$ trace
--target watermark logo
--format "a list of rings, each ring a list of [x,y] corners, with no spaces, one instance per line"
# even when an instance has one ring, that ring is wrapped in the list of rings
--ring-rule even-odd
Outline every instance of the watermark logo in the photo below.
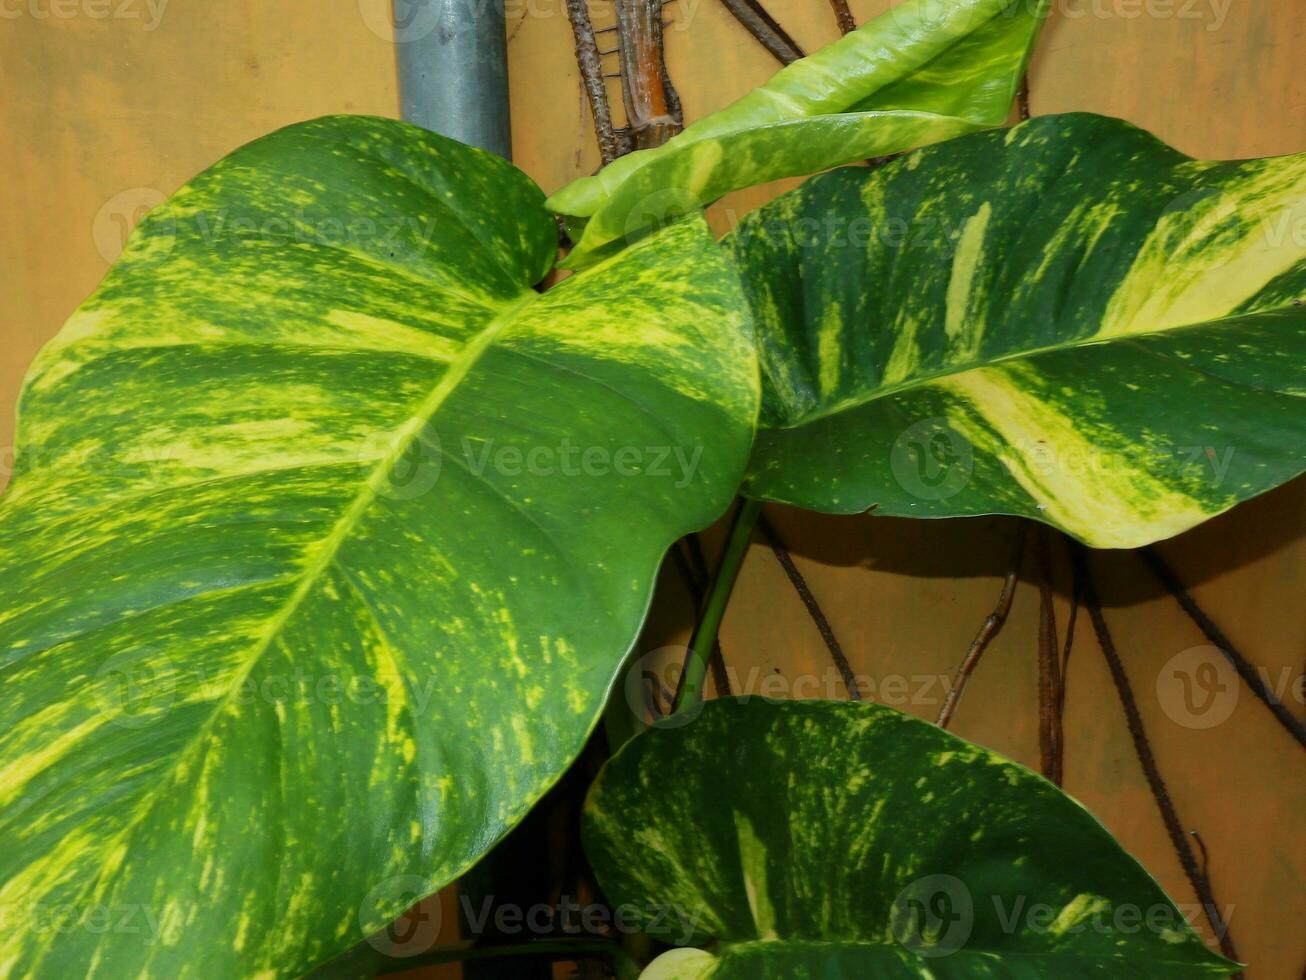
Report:
[[[626,218],[624,226],[624,238],[628,244],[668,227],[680,220],[687,214],[695,212],[701,205],[694,195],[684,187],[668,187],[645,197],[632,207]],[[710,152],[717,147],[704,144],[706,148],[701,152]]]
[[[623,692],[628,708],[636,719],[645,724],[657,724],[661,727],[679,728],[689,724],[701,713],[704,701],[698,697],[681,713],[672,713],[679,688],[688,651],[686,647],[672,645],[651,650],[634,661],[624,673]]]
[[[1216,646],[1204,645],[1186,649],[1170,659],[1161,670],[1156,679],[1156,695],[1165,714],[1174,722],[1188,729],[1210,729],[1228,720],[1236,708],[1239,698],[1240,685],[1234,668]]]
[[[107,714],[112,723],[127,728],[141,728],[147,726],[169,711],[178,698],[176,666],[168,656],[151,647],[141,647],[111,655],[98,669],[93,687],[93,696],[100,710]]]
[[[918,33],[922,36],[942,31],[963,34],[979,26],[976,4],[960,4],[953,0],[892,0],[889,15],[903,27]],[[1008,15],[1019,9],[1024,0],[1016,0],[1016,3],[1006,8]],[[1029,0],[1032,9],[1034,0]]]
[[[418,431],[376,431],[365,437],[358,450],[359,460],[389,460],[389,465],[383,480],[377,486],[377,492],[382,496],[395,500],[411,500],[431,490],[439,481],[443,464],[443,450],[438,432],[428,423],[423,423]]]
[[[918,421],[903,431],[895,441],[890,453],[890,468],[899,485],[908,493],[921,500],[937,501],[946,499],[961,491],[969,483],[974,467],[973,448],[968,440],[951,428],[945,418],[934,417]]]
[[[407,874],[388,878],[371,889],[360,906],[358,916],[359,925],[365,930],[373,927],[376,921],[393,916],[397,908],[406,910],[382,929],[368,935],[367,942],[378,951],[395,958],[407,958],[425,953],[436,944],[441,930],[442,914],[438,898],[422,901],[428,896],[433,896],[437,890],[431,881],[421,875]]]
[[[1189,729],[1209,729],[1224,723],[1232,716],[1245,684],[1258,688],[1271,704],[1280,705],[1290,701],[1298,706],[1306,705],[1306,675],[1298,667],[1284,666],[1276,670],[1259,664],[1254,668],[1255,678],[1249,678],[1244,682],[1231,662],[1217,646],[1204,645],[1188,648],[1173,657],[1161,668],[1156,681],[1157,699],[1168,718]]]
[[[439,9],[438,0],[358,0],[358,7],[365,24],[379,38],[388,42],[409,43],[426,38],[439,24]]]
[[[150,187],[137,187],[125,190],[117,194],[104,203],[97,213],[92,224],[92,238],[98,252],[105,261],[111,264],[116,261],[125,247],[130,235],[148,212],[166,200],[166,196],[157,189]]]
[[[961,880],[953,876],[940,874],[923,877],[908,884],[896,898],[891,909],[891,931],[897,942],[917,955],[928,958],[947,956],[963,948],[970,937],[974,922],[974,904],[970,891]]]

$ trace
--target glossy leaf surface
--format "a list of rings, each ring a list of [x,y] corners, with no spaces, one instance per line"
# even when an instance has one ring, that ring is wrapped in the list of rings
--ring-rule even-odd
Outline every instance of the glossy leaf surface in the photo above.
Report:
[[[38,358],[21,397],[17,475],[0,512],[0,918],[0,973],[21,977],[295,977],[382,927],[416,898],[458,875],[524,814],[578,752],[641,622],[664,546],[723,511],[740,481],[756,413],[758,380],[737,283],[701,219],[685,221],[544,295],[534,290],[556,253],[556,228],[535,185],[498,158],[391,120],[335,117],[287,128],[243,148],[190,183],[146,219],[103,284]],[[50,909],[64,910],[66,929],[51,928]],[[98,929],[129,916],[136,929]]]
[[[768,82],[726,108],[698,120],[661,147],[629,153],[594,175],[572,182],[548,199],[550,208],[570,217],[577,245],[563,264],[578,269],[671,216],[694,210],[730,191],[786,176],[802,175],[863,158],[890,154],[1004,122],[1046,10],[1045,0],[908,0],[814,54],[785,67]]]
[[[750,495],[824,511],[941,517],[1002,513],[1042,519],[1097,547],[1134,547],[1175,534],[1297,475],[1306,463],[1306,155],[1226,163],[1195,162],[1127,123],[1084,114],[1039,118],[1008,131],[978,134],[917,152],[876,172],[850,168],[819,177],[748,217],[730,240],[756,319],[764,378],[764,416],[749,483]]]
[[[586,804],[583,828],[587,850],[608,900],[637,914],[648,931],[671,943],[708,947],[666,953],[645,971],[644,980],[935,978],[1057,978],[1091,976],[1168,980],[1227,976],[1234,967],[1209,951],[1158,886],[1087,811],[1040,776],[923,721],[871,703],[726,698],[705,703],[700,717],[675,727],[656,726],[629,743],[602,771]]]

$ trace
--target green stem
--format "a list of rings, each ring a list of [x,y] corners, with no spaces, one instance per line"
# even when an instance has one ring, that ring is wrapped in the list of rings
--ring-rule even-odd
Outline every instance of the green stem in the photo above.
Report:
[[[445,964],[472,960],[526,956],[544,956],[557,960],[580,959],[604,959],[611,963],[619,980],[634,980],[639,974],[638,965],[625,954],[619,945],[611,941],[599,940],[572,939],[568,940],[541,940],[519,944],[481,947],[470,941],[436,948],[426,953],[405,959],[402,966],[393,970],[378,972],[378,976],[409,972],[416,967]]]
[[[761,513],[762,502],[744,498],[736,512],[721,559],[710,586],[702,613],[692,637],[674,710],[676,715],[693,709],[702,698],[705,679],[713,649],[726,608],[750,541],[752,531]]]

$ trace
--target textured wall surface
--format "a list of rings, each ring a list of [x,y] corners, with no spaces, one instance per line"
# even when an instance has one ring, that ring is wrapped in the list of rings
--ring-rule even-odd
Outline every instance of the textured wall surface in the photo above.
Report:
[[[0,170],[0,332],[0,446],[10,443],[17,386],[31,357],[103,275],[129,227],[151,204],[230,149],[274,127],[327,112],[397,113],[388,0],[231,0],[222,4],[183,0],[102,4],[9,0],[0,4]],[[1306,881],[1306,776],[1299,749],[1227,672],[1215,676],[1220,687],[1185,701],[1184,677],[1197,682],[1204,639],[1129,554],[1112,554],[1099,565],[1113,627],[1163,772],[1185,826],[1199,832],[1210,853],[1210,876],[1253,980],[1297,980],[1306,966],[1306,941],[1300,929]],[[1035,113],[1085,109],[1129,118],[1192,154],[1232,158],[1306,150],[1305,6],[1298,0],[1058,0],[1031,73]],[[936,714],[942,686],[997,596],[1012,525],[984,520],[945,524],[862,518],[827,518],[779,510],[772,513],[858,672],[873,681],[880,700],[930,718]],[[1164,547],[1200,599],[1301,717],[1306,710],[1288,694],[1306,659],[1306,618],[1299,599],[1306,581],[1306,486],[1298,484],[1268,495]],[[1096,813],[1184,904],[1194,902],[1148,792],[1100,653],[1082,621],[1068,676],[1066,787]],[[507,0],[517,162],[549,191],[598,162],[561,0]],[[791,692],[807,676],[823,691],[829,665],[821,640],[769,550],[757,544],[748,557],[722,637],[739,688],[757,690],[766,676]],[[1036,669],[1037,590],[1022,584],[1007,628],[991,648],[955,718],[954,730],[1030,764],[1037,764]],[[669,65],[691,119],[734,100],[777,67],[715,0],[675,0],[667,5]],[[767,7],[809,51],[836,36],[828,4],[811,0],[767,0]],[[684,640],[688,610],[673,575],[667,578],[646,643],[651,649]],[[720,231],[780,187],[733,194],[713,210]],[[859,22],[887,6],[886,0],[853,1]],[[610,6],[595,0],[596,25],[611,23]],[[1063,627],[1069,610],[1063,588],[1056,613]]]

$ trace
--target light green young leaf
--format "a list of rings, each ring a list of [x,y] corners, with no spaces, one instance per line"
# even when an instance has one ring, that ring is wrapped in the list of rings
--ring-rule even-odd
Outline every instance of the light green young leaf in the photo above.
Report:
[[[729,241],[754,308],[764,379],[764,414],[747,490],[753,496],[828,512],[943,517],[1000,513],[1036,517],[1098,547],[1135,547],[1178,533],[1303,472],[1306,455],[1306,155],[1226,163],[1195,162],[1125,122],[1076,113],[1037,119],[1005,132],[977,134],[917,152],[875,172],[852,168],[819,177],[748,217]]]
[[[695,122],[663,146],[623,156],[593,176],[576,180],[548,198],[548,207],[569,217],[578,243],[562,265],[579,269],[670,217],[694,210],[727,192],[786,176],[802,175],[860,159],[892,153],[1004,123],[1047,8],[1047,0],[908,0],[820,51],[781,70],[769,82],[720,111]]]
[[[587,799],[582,826],[586,850],[607,898],[658,938],[682,947],[654,961],[643,980],[899,980],[1052,980],[1096,976],[1142,980],[1188,980],[1228,976],[1236,967],[1208,950],[1153,879],[1084,808],[1035,773],[925,722],[872,703],[727,698],[708,702],[689,724],[656,726],[632,740],[602,770]]]
[[[535,185],[499,158],[392,120],[334,117],[288,128],[238,150],[150,214],[107,279],[40,356],[22,392],[17,473],[0,513],[0,973],[28,977],[296,977],[380,929],[414,900],[458,876],[524,814],[578,753],[644,616],[656,568],[668,543],[723,511],[741,479],[757,410],[757,375],[738,284],[701,218],[683,222],[544,294],[533,289],[556,254],[556,228]]]

